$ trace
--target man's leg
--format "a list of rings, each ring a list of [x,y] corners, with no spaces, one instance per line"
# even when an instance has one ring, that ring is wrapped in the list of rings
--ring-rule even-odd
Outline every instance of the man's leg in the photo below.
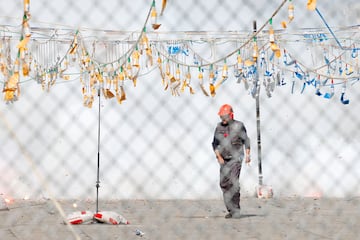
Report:
[[[241,162],[237,161],[230,161],[221,166],[220,173],[220,186],[223,192],[223,196],[225,205],[230,214],[228,217],[240,217],[240,188],[239,179],[241,168]]]

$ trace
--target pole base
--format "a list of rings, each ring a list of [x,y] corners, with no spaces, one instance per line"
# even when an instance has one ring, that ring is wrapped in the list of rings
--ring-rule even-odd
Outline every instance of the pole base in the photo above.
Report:
[[[260,199],[265,199],[272,198],[273,196],[273,190],[271,186],[265,185],[260,185],[256,187],[256,197]]]

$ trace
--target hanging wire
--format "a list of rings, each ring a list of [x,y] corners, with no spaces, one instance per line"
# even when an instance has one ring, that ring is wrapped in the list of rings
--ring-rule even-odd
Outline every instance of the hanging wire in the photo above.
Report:
[[[45,39],[45,42],[38,45],[38,59],[35,59],[46,72],[52,67],[56,68],[62,64],[66,59],[76,41],[83,52],[77,51],[78,59],[81,59],[81,54],[85,54],[90,56],[91,62],[96,68],[102,71],[108,71],[107,67],[111,67],[112,73],[115,71],[114,66],[117,70],[123,69],[128,60],[134,52],[141,44],[143,37],[147,34],[146,29],[151,13],[152,5],[149,10],[141,31],[128,32],[124,31],[100,30],[81,28],[75,31],[67,28],[56,29],[52,28],[35,28],[31,30],[39,36],[31,38],[34,42]],[[286,2],[286,0],[284,0],[277,8],[266,22],[255,32],[250,34],[235,32],[210,32],[206,34],[211,36],[207,38],[194,39],[194,36],[202,36],[205,32],[174,32],[177,34],[185,34],[187,37],[175,41],[173,40],[171,44],[180,48],[179,55],[173,55],[168,52],[165,43],[169,48],[169,41],[158,37],[162,34],[169,34],[169,32],[156,33],[156,39],[151,39],[150,47],[164,60],[162,62],[172,63],[169,70],[174,73],[178,68],[184,76],[186,69],[192,68],[198,68],[202,71],[211,69],[217,69],[222,66],[226,62],[226,67],[236,67],[237,62],[226,61],[240,52],[246,56],[246,50],[252,42],[254,38],[257,38],[258,48],[265,52],[269,51],[270,46],[267,40],[268,34],[264,29],[273,17],[277,15]],[[326,44],[330,48],[344,50],[337,55],[332,55],[332,58],[320,66],[313,68],[307,66],[300,60],[295,58],[293,59],[299,67],[306,69],[307,74],[311,73],[323,78],[343,81],[348,80],[353,83],[358,81],[359,76],[323,73],[331,64],[336,63],[341,59],[343,64],[353,69],[354,65],[344,59],[346,52],[351,49],[353,58],[357,57],[358,48],[355,47],[357,33],[354,25],[346,29],[354,29],[352,36],[346,36],[348,40],[352,41],[353,48],[345,48],[340,44],[339,40],[323,18],[319,12],[327,28],[332,34],[338,45]],[[280,30],[276,32],[279,36],[285,35],[288,36],[302,37],[304,41],[308,41],[308,36],[302,32],[308,32],[310,35],[316,33],[316,30],[323,33],[323,29],[304,29],[295,33],[291,33]],[[211,60],[206,59],[191,46],[195,44],[210,44],[212,51]],[[223,45],[236,42],[235,49],[219,58],[215,53],[215,44]],[[102,39],[97,36],[97,34],[84,36],[89,30],[112,34],[118,36],[125,36],[120,40]],[[95,48],[97,42],[101,42],[106,45],[105,50],[105,62],[96,59]],[[279,63],[273,62],[273,54],[270,58],[271,63],[281,72],[295,73],[295,71],[287,66],[283,66]],[[65,54],[61,57],[54,44],[59,42],[70,43]],[[1,26],[3,29],[3,35],[16,35],[17,31],[12,31],[10,26]],[[288,38],[281,38],[281,43],[286,44],[292,41],[297,42]],[[90,40],[92,43],[92,51],[91,56],[86,45]],[[190,64],[189,58],[191,54],[196,61]],[[224,37],[221,38],[214,38],[215,33]],[[151,70],[147,69],[147,71],[151,71],[159,66],[154,66]],[[142,72],[139,76],[147,74]],[[73,39],[68,39],[70,34]],[[269,59],[268,52],[265,55]],[[266,72],[270,73],[266,66]],[[120,50],[120,44],[122,44],[122,49]],[[287,56],[291,57],[290,52]],[[47,32],[51,32],[50,36]]]

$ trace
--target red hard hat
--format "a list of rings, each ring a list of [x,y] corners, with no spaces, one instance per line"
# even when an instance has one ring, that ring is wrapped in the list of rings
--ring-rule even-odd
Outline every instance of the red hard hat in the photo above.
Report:
[[[221,106],[218,113],[219,116],[228,115],[232,116],[230,117],[233,118],[233,111],[232,106],[228,104],[225,104]]]

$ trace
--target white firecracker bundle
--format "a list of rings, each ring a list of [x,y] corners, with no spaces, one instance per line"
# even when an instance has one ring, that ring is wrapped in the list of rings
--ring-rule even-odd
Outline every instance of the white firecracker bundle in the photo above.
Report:
[[[94,214],[93,212],[89,211],[77,211],[72,213],[67,216],[67,223],[72,224],[78,224],[89,223],[94,220],[96,220],[102,223],[113,224],[111,225],[125,224],[129,224],[129,221],[128,221],[121,215],[111,211],[105,211],[99,212]]]
[[[94,216],[92,212],[90,211],[77,211],[68,215],[67,220],[68,223],[73,224],[77,224],[88,223],[92,221]]]
[[[122,216],[121,215],[111,211],[102,211],[94,214],[94,219],[95,219],[100,222],[116,225],[121,224],[129,224],[129,221],[128,221]]]

